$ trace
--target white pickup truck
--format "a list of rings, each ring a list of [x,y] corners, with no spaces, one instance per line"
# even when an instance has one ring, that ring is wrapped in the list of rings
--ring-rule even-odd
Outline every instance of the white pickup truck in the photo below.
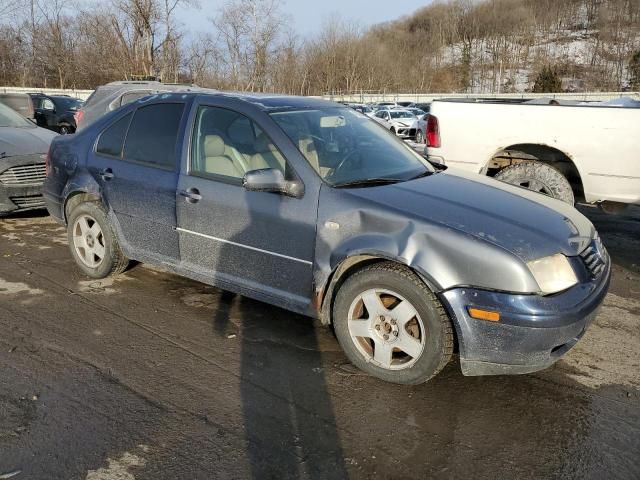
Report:
[[[598,105],[569,105],[483,102],[458,100],[433,101],[427,127],[425,152],[431,161],[479,173],[546,194],[572,204],[576,202],[599,203],[606,211],[617,211],[626,204],[640,203],[640,108],[619,107]]]

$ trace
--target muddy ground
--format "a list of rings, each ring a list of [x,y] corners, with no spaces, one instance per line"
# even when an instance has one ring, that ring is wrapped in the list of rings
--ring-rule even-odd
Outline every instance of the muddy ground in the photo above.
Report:
[[[119,480],[143,479],[318,478],[640,478],[640,208],[635,208],[623,216],[607,216],[594,209],[584,209],[599,229],[615,262],[611,291],[598,318],[581,342],[550,370],[524,376],[463,378],[455,360],[435,379],[425,385],[408,387],[386,384],[355,371],[347,362],[331,332],[310,320],[270,306],[139,265],[113,280],[91,281],[79,274],[67,250],[65,230],[42,215],[0,220],[0,478]]]

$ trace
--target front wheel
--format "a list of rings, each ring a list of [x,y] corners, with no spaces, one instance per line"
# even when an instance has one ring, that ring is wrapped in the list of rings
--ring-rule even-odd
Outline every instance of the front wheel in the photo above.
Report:
[[[558,170],[552,166],[545,163],[534,161],[527,161],[508,166],[493,177],[507,183],[523,187],[533,191],[547,195],[574,206],[575,200],[571,185],[565,176]]]
[[[453,349],[453,333],[451,323],[443,307],[435,296],[415,274],[403,266],[386,262],[367,267],[350,276],[342,285],[337,294],[333,312],[333,322],[337,338],[346,355],[355,366],[376,377],[389,382],[403,384],[415,384],[424,383],[437,374],[450,360]]]
[[[123,272],[127,267],[129,262],[122,251],[105,212],[101,206],[94,202],[85,202],[77,205],[70,213],[68,220],[68,240],[72,255],[80,269],[87,275],[93,278],[102,278]]]

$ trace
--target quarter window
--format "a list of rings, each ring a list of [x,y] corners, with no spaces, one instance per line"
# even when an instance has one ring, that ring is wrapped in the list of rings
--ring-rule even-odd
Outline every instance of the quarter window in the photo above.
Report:
[[[96,149],[97,153],[116,157],[120,157],[127,129],[133,113],[130,113],[114,123],[101,133]]]
[[[267,135],[252,121],[247,117],[231,110],[214,107],[200,107],[196,119],[193,135],[190,172],[195,175],[227,178],[235,182],[243,178],[246,172],[259,169],[274,168],[286,173],[286,160]]]
[[[179,103],[167,103],[165,104],[155,104],[140,108],[135,113],[128,131],[124,147],[123,159],[127,161],[138,162],[167,169],[175,169],[177,162],[176,148],[179,128],[185,104]]]

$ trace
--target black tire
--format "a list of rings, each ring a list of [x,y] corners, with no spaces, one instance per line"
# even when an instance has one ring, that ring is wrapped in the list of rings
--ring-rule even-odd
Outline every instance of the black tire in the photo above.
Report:
[[[67,227],[69,246],[73,257],[81,271],[90,277],[99,279],[124,272],[129,263],[122,250],[105,211],[98,202],[83,202],[71,207],[68,217]],[[74,242],[74,232],[79,235],[81,226],[77,223],[81,217],[89,219],[98,224],[101,233],[93,240],[104,248],[104,254],[98,263],[93,267],[87,264]],[[93,223],[89,222],[88,226],[93,227]]]
[[[424,143],[424,135],[422,131],[423,130],[418,130],[415,137],[415,142],[418,143]]]
[[[333,324],[338,341],[349,360],[358,368],[371,375],[388,382],[403,384],[420,384],[426,382],[440,372],[449,361],[452,355],[454,341],[452,324],[444,308],[435,295],[415,274],[405,267],[391,262],[384,262],[365,267],[352,275],[341,285],[337,294],[332,315]],[[406,368],[395,370],[379,366],[372,359],[372,355],[367,356],[355,342],[369,342],[366,338],[353,339],[349,329],[349,313],[351,307],[363,293],[373,289],[380,289],[396,292],[409,301],[421,319],[425,331],[423,349]],[[392,347],[392,357],[404,353]],[[376,344],[371,340],[374,350]]]
[[[526,161],[506,167],[497,174],[495,178],[504,182],[544,194],[562,201],[569,204],[574,205],[575,201],[574,194],[570,184],[566,177],[558,170],[549,164],[533,161]]]

